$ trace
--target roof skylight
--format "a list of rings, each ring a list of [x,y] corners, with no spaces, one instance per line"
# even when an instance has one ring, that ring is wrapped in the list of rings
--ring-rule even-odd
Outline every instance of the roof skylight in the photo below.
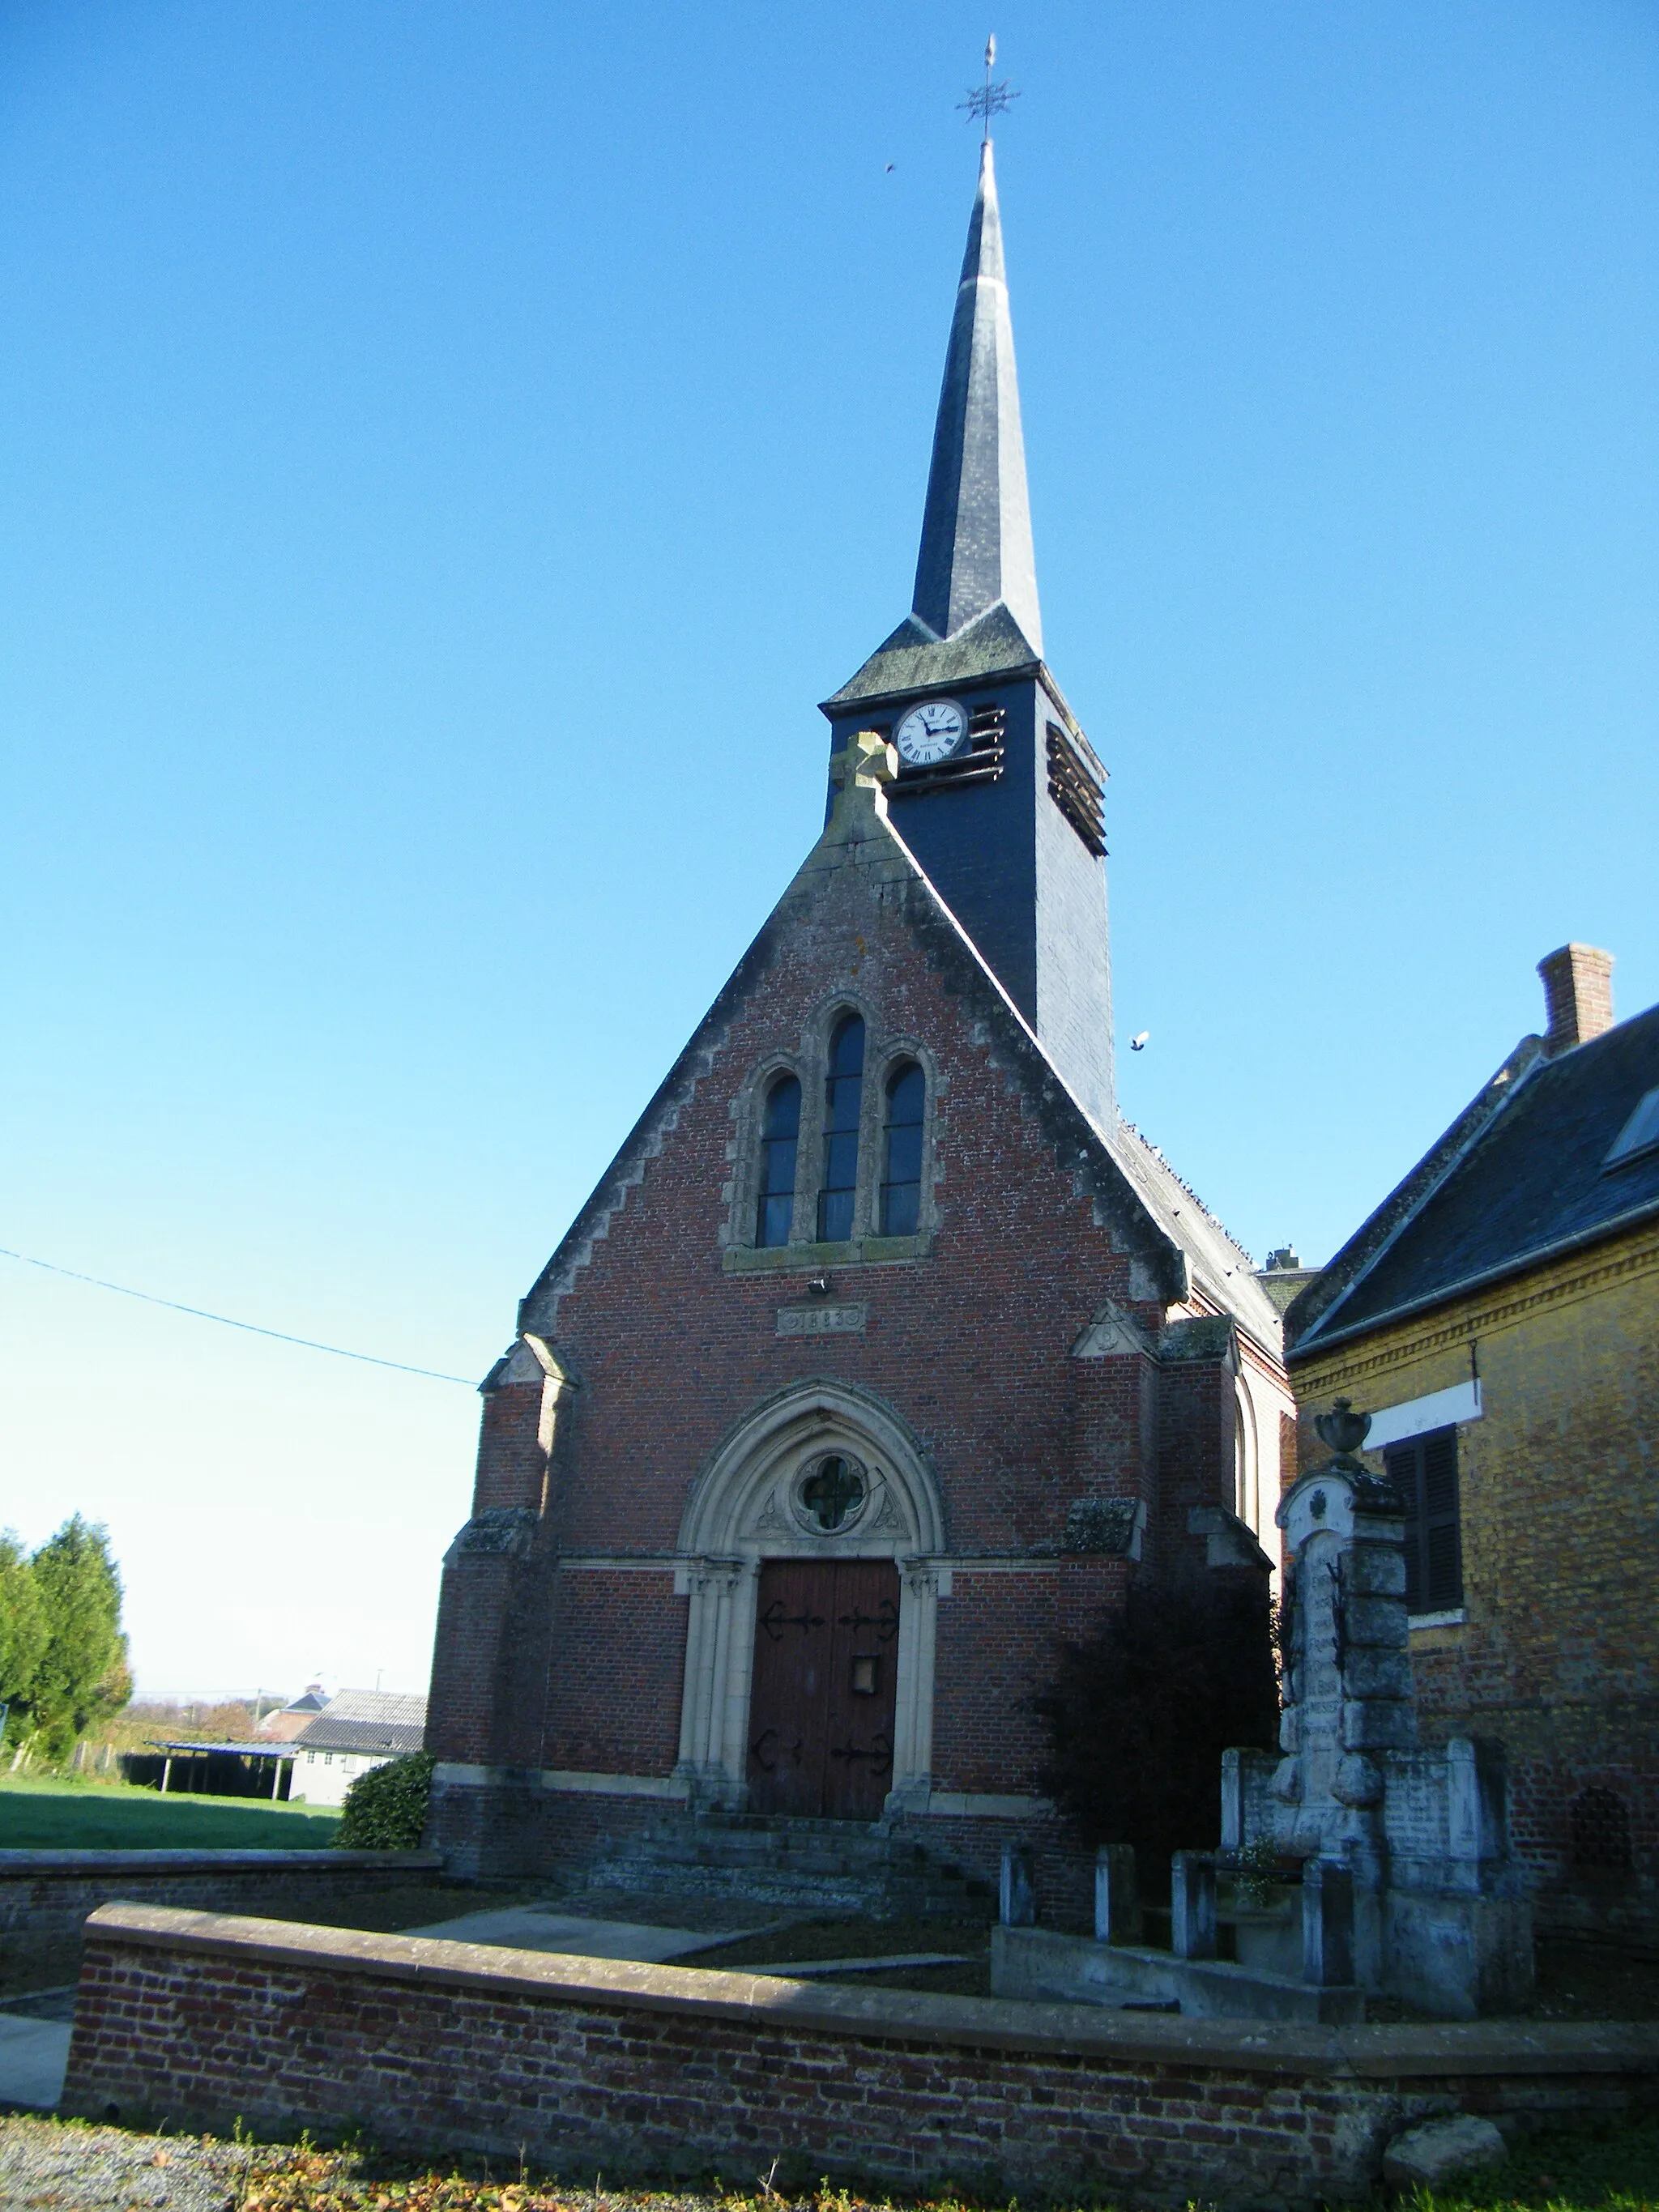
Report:
[[[1617,1136],[1605,1159],[1604,1166],[1609,1169],[1623,1165],[1638,1156],[1659,1147],[1659,1085],[1644,1095]]]

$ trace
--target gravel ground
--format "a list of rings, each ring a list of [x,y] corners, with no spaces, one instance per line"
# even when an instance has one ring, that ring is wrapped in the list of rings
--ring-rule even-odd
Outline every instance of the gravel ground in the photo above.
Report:
[[[0,2204],[9,2212],[136,2212],[136,2208],[167,2208],[167,2212],[220,2212],[239,2203],[249,2165],[248,2150],[204,2138],[161,2137],[15,2117],[0,2120]]]

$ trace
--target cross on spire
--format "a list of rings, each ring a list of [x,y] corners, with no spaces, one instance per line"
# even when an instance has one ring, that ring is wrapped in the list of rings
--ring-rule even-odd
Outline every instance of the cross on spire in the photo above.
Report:
[[[988,39],[984,58],[985,77],[983,87],[970,88],[966,99],[957,105],[972,119],[983,120],[983,143],[989,143],[991,137],[991,122],[994,115],[1006,111],[1013,100],[1021,95],[1006,80],[999,84],[992,82],[996,54],[996,40],[994,33]]]

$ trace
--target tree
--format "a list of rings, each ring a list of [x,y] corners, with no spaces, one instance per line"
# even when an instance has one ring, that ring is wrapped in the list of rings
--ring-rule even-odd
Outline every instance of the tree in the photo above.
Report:
[[[48,1639],[46,1618],[36,1580],[13,1532],[0,1532],[0,1705],[18,1709],[20,1720],[33,1692]],[[21,1733],[17,1726],[9,1723],[10,1734]]]
[[[61,1761],[92,1721],[120,1711],[130,1699],[131,1685],[126,1665],[127,1643],[120,1626],[122,1588],[103,1525],[88,1523],[77,1513],[34,1553],[28,1568],[45,1615],[47,1639],[26,1698],[48,1758]]]
[[[1270,1606],[1264,1578],[1217,1574],[1182,1580],[1137,1577],[1121,1610],[1108,1615],[1092,1638],[1061,1647],[1057,1677],[1035,1705],[1048,1733],[1049,1754],[1041,1783],[1086,1849],[1124,1842],[1134,1845],[1146,1891],[1161,1894],[1176,1849],[1213,1847],[1219,1837],[1220,1753],[1232,1747],[1272,1747],[1276,1739],[1279,1705]]]

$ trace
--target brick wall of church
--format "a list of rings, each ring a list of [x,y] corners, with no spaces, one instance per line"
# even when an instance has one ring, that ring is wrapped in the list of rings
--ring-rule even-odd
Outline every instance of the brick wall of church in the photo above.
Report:
[[[977,1695],[950,1695],[948,1686],[936,1701],[933,1767],[935,1787],[941,1790],[995,1794],[1036,1791],[1043,1753],[1043,1734],[1029,1699],[1052,1674],[1055,1642],[1079,1640],[1121,1596],[1128,1563],[1116,1559],[1088,1559],[1011,1571],[958,1567],[953,1572],[954,1595],[939,1605],[936,1677],[940,1685],[974,1684]]]
[[[1127,1572],[1123,1561],[1065,1555],[1067,1508],[1081,1496],[1170,1497],[1171,1510],[1148,1528],[1148,1563],[1205,1556],[1185,1528],[1189,1503],[1234,1504],[1230,1328],[1172,1370],[1141,1353],[1079,1359],[1072,1349],[1108,1299],[1151,1346],[1166,1318],[1143,1214],[1131,1193],[1101,1200],[1078,1171],[1075,1123],[1049,1111],[994,1054],[981,1010],[951,981],[952,958],[931,957],[899,887],[848,868],[829,894],[773,927],[758,974],[731,1007],[718,1046],[635,1165],[581,1224],[585,1255],[557,1295],[540,1287],[525,1302],[522,1326],[552,1344],[574,1386],[561,1401],[548,1507],[532,1559],[507,1562],[479,1605],[447,1592],[434,1670],[430,1745],[444,1760],[668,1777],[678,1756],[686,1604],[666,1598],[663,1577],[599,1560],[670,1559],[696,1480],[729,1431],[763,1400],[811,1376],[854,1386],[884,1401],[918,1437],[943,1496],[954,1590],[939,1601],[932,1762],[938,1789],[973,1793],[1033,1792],[1041,1748],[1030,1700],[1052,1676],[1056,1640],[1081,1634]],[[869,1023],[866,1082],[878,1081],[885,1040],[920,1043],[934,1068],[932,1210],[923,1256],[882,1264],[830,1264],[830,1297],[866,1307],[861,1334],[780,1335],[779,1309],[805,1302],[807,1266],[773,1267],[726,1245],[747,1235],[753,1194],[732,1195],[741,1101],[767,1057],[823,1037],[836,1005],[857,1006]],[[540,1495],[539,1398],[529,1389],[487,1411],[476,1510]],[[481,1561],[462,1560],[447,1581],[486,1586]],[[555,1554],[595,1562],[549,1578],[539,1565]]]
[[[678,1754],[689,1601],[674,1595],[672,1571],[582,1569],[561,1573],[550,1674],[555,1686],[541,1763],[551,1768],[641,1776],[666,1775]]]

